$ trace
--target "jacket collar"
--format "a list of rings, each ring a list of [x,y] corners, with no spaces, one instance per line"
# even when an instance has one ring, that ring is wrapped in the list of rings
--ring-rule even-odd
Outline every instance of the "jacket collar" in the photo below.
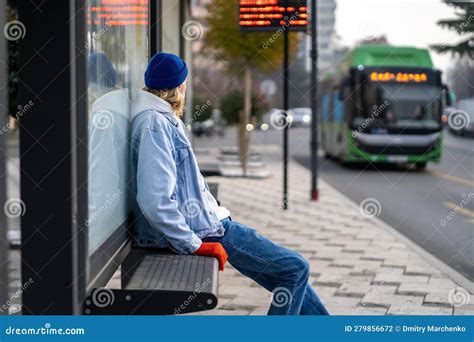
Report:
[[[155,95],[143,90],[140,90],[136,92],[135,98],[132,102],[131,111],[131,118],[132,120],[141,113],[145,111],[152,110],[157,112],[165,116],[169,120],[176,126],[177,126],[179,122],[177,117],[175,116],[172,108],[170,104],[164,100]]]

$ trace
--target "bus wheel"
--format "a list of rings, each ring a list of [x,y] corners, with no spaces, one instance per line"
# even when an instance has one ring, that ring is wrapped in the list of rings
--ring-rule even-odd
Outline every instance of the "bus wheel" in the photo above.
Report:
[[[426,167],[427,163],[425,162],[420,162],[415,164],[417,168],[417,169],[422,170],[424,170]]]

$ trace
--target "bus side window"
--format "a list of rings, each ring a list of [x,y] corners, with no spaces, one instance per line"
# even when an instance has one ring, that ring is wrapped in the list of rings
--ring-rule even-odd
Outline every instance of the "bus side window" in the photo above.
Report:
[[[328,115],[328,121],[334,121],[334,94],[336,93],[336,89],[332,89],[334,90],[329,94],[329,98]]]
[[[343,111],[343,102],[341,99],[341,95],[344,91],[342,89],[338,89],[334,95],[334,106],[333,113],[334,121],[338,121],[336,122],[342,123],[344,114]]]
[[[329,102],[330,94],[324,94],[322,97],[321,110],[322,120],[323,122],[328,121],[329,113]]]
[[[338,97],[340,101],[344,102],[346,93],[346,91],[349,87],[349,81],[346,77],[341,83],[339,87],[339,97]]]

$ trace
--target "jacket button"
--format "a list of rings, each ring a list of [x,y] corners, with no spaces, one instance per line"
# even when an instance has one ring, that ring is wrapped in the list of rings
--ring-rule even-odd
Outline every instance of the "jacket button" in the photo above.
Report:
[[[223,230],[222,229],[218,229],[217,233],[218,232],[220,234],[224,233],[223,232]]]

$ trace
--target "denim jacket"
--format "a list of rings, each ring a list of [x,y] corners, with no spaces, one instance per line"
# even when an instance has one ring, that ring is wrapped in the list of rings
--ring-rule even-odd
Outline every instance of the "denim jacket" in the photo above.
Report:
[[[156,96],[144,91],[139,91],[132,104],[131,153],[132,203],[135,221],[135,244],[142,247],[170,248],[179,254],[191,254],[200,247],[202,238],[210,236],[224,236],[224,227],[209,204],[208,193],[209,189],[200,171],[182,122],[173,113],[170,104]]]

